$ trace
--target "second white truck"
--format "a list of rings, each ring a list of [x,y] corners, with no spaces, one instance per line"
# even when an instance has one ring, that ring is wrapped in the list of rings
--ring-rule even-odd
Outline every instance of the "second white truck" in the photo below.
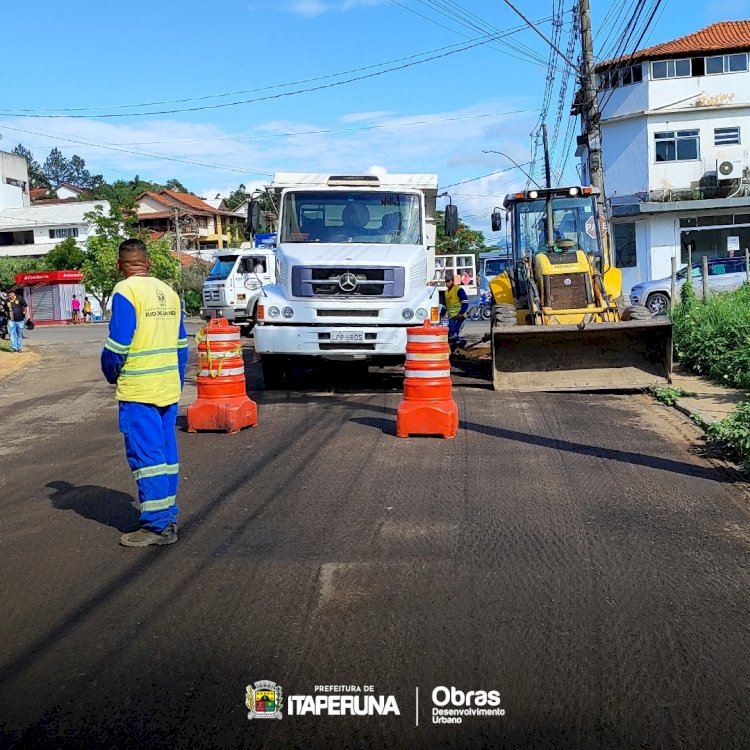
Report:
[[[283,387],[295,363],[305,358],[345,360],[367,360],[380,366],[404,362],[407,327],[439,319],[439,292],[433,283],[435,271],[435,217],[438,179],[433,174],[342,175],[277,173],[271,187],[278,210],[277,277],[274,284],[264,285],[258,302],[254,349],[260,354],[266,388]],[[457,221],[456,211],[446,211],[446,234],[453,235]],[[250,232],[257,233],[253,218],[258,213],[250,208]]]

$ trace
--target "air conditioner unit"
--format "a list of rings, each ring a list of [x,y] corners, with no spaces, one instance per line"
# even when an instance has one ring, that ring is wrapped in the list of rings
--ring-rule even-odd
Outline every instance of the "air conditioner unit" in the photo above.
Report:
[[[743,175],[743,162],[740,153],[719,153],[716,164],[716,171],[717,181],[742,179]]]

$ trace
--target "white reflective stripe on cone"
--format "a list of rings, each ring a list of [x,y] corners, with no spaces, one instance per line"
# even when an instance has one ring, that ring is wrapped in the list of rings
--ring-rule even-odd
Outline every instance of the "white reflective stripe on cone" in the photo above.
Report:
[[[206,340],[211,341],[240,341],[240,336],[239,332],[235,334],[231,333],[227,334],[207,334]]]
[[[450,370],[439,370],[427,371],[423,370],[417,371],[407,370],[405,372],[405,377],[424,378],[443,378],[450,377]]]
[[[238,368],[225,368],[213,370],[203,369],[198,374],[199,377],[214,377],[227,376],[240,375],[244,374],[244,367],[240,367]]]
[[[446,352],[444,353],[406,353],[406,360],[432,361],[439,361],[448,360],[450,356],[450,352]]]
[[[420,343],[433,343],[448,342],[448,334],[426,335],[415,335],[407,334],[407,342]]]

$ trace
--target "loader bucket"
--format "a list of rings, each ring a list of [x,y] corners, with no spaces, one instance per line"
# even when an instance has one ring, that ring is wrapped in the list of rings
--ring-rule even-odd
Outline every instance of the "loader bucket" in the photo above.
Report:
[[[496,391],[523,391],[630,390],[671,383],[672,365],[672,325],[670,320],[653,321],[625,321],[613,323],[591,323],[582,329],[578,325],[520,326],[494,327],[492,333],[493,382]]]

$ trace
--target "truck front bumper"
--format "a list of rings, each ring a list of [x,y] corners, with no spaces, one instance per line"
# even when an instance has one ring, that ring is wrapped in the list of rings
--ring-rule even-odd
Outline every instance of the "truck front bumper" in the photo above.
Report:
[[[224,306],[220,307],[200,307],[200,317],[206,320],[213,318],[223,318],[229,321],[234,321],[243,322],[247,320],[247,317],[244,311],[239,311],[230,306]]]
[[[395,356],[404,355],[406,350],[406,326],[309,326],[277,325],[265,323],[254,327],[255,351],[262,354],[281,354],[307,356],[316,356],[335,359],[342,358],[351,359],[376,356]],[[348,342],[338,340],[344,335],[356,339]]]

